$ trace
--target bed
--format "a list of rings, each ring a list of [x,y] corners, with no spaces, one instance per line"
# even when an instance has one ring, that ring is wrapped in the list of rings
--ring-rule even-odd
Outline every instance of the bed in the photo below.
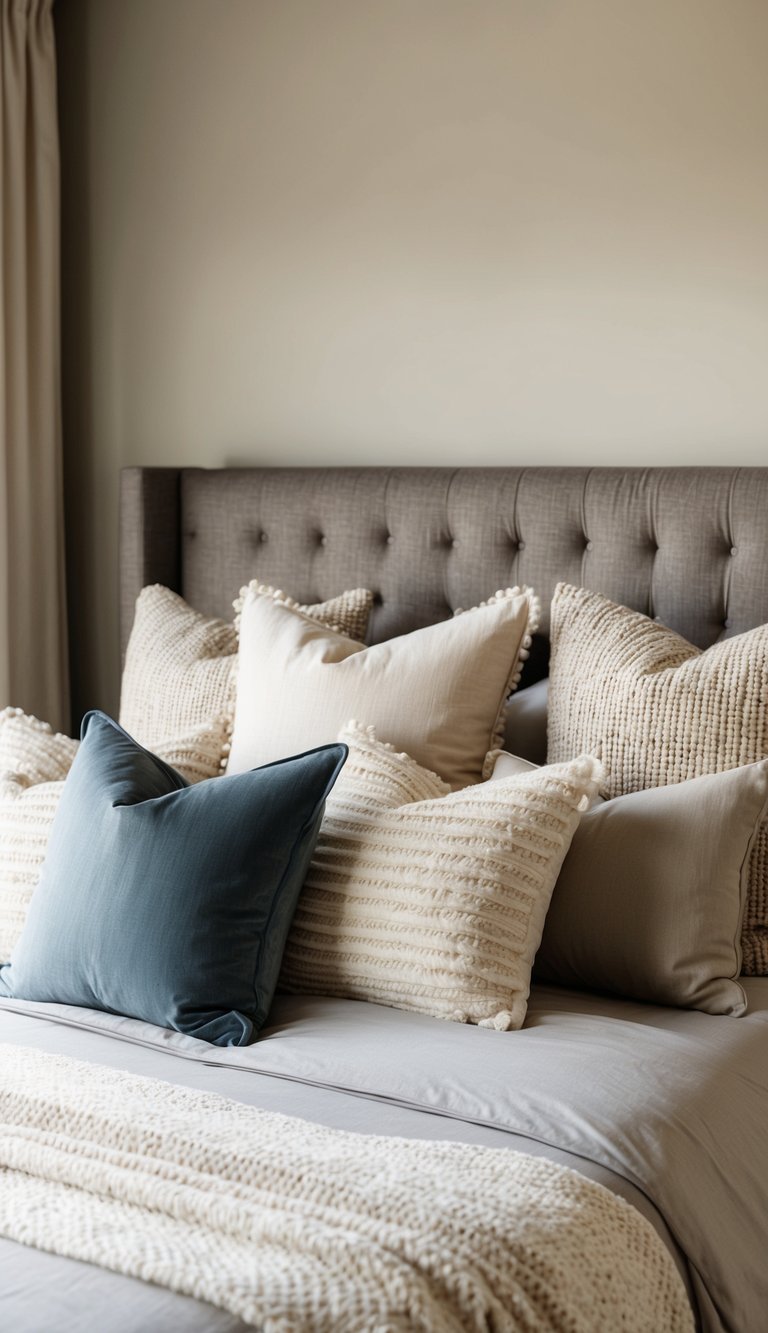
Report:
[[[625,1199],[651,1223],[674,1259],[701,1330],[758,1333],[765,1327],[768,1287],[764,1258],[768,1241],[768,976],[744,978],[749,1013],[736,1019],[536,984],[521,1033],[489,1031],[363,1001],[279,994],[258,1042],[227,1050],[152,1025],[72,1006],[0,1000],[0,1041],[148,1076],[356,1133],[514,1148],[570,1167]],[[542,600],[543,617],[523,674],[522,690],[547,676],[548,603],[558,580],[586,586],[668,625],[701,648],[768,622],[768,469],[379,469],[157,469],[129,469],[123,476],[121,507],[121,633],[126,644],[137,594],[144,585],[162,582],[208,616],[231,617],[231,598],[249,578],[283,586],[302,602],[320,602],[351,586],[367,586],[376,593],[370,636],[374,643],[437,622],[511,584],[532,585]],[[0,1312],[17,1333],[152,1330],[235,1330],[246,1325],[208,1303],[90,1265],[0,1239]]]

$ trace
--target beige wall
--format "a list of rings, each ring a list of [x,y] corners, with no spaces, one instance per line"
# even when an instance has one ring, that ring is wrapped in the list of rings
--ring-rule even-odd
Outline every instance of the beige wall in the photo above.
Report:
[[[118,469],[134,463],[718,463],[768,463],[768,4],[760,0],[342,0],[58,0],[64,189],[65,419],[71,528],[70,573],[80,659],[76,666],[76,705],[116,703],[115,520]]]

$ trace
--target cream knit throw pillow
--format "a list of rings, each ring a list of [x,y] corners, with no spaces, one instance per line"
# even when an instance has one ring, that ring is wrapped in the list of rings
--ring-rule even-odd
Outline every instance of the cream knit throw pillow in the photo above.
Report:
[[[137,599],[135,619],[127,647],[120,702],[120,724],[141,744],[153,750],[172,737],[187,733],[231,711],[233,678],[237,660],[237,626],[193,610],[179,595],[159,584],[144,588]],[[369,590],[355,589],[320,604],[299,608],[321,623],[356,639],[364,639],[374,598]],[[242,588],[241,599],[248,592]]]
[[[548,737],[548,759],[554,763],[585,750],[600,754],[606,769],[606,785],[610,796],[673,783],[755,762],[768,756],[768,624],[700,650],[666,627],[588,590],[560,584],[555,591],[552,610]],[[768,824],[762,823],[752,855],[746,912],[742,931],[743,971],[752,974],[768,974]]]
[[[366,647],[325,629],[293,606],[277,600],[268,590],[251,585],[241,612],[237,697],[228,772],[235,773],[335,740],[350,715],[364,718],[397,746],[457,789],[480,779],[486,753],[500,743],[503,733],[505,701],[518,681],[538,619],[539,602],[529,589],[514,588],[496,593],[489,601],[445,621]]]
[[[448,793],[447,785],[408,756],[377,740],[374,731],[351,724],[339,736],[349,747],[348,761],[326,805],[326,814],[286,947],[280,981],[282,989],[362,999],[501,1030],[520,1027],[525,1017],[532,965],[555,881],[582,813],[594,794],[602,768],[589,757]]]
[[[54,732],[48,725],[16,709],[6,709],[0,715],[0,963],[7,962],[22,929],[31,897],[38,881],[64,782],[80,742]],[[219,775],[225,729],[221,720],[217,725],[200,728],[157,749],[160,757],[179,771],[191,783]]]

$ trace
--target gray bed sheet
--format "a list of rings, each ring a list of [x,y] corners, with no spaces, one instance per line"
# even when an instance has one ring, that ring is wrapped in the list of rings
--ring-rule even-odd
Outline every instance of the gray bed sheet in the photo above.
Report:
[[[516,1034],[486,1031],[358,1002],[308,997],[278,996],[263,1036],[249,1048],[222,1050],[145,1023],[67,1006],[0,1001],[0,1041],[30,1046],[225,1095],[234,1099],[356,1132],[458,1140],[527,1151],[570,1166],[623,1196],[649,1218],[677,1259],[703,1333],[765,1333],[768,1321],[768,979],[747,979],[750,1012],[738,1020],[659,1008],[553,988],[534,988],[524,1029]],[[238,1320],[202,1303],[103,1270],[0,1240],[0,1318],[17,1333],[38,1333],[54,1327],[62,1333],[169,1333],[178,1330],[230,1333],[243,1327]]]

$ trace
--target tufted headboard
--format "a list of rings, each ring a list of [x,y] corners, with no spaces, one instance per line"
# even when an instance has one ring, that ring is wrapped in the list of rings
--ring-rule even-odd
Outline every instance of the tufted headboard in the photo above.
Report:
[[[324,600],[350,586],[367,586],[378,594],[370,636],[374,642],[450,616],[457,607],[475,604],[500,587],[528,583],[540,594],[546,617],[528,671],[529,681],[546,672],[549,599],[558,580],[584,585],[659,619],[701,647],[768,621],[768,468],[372,468],[125,469],[121,489],[121,631],[124,650],[139,589],[147,583],[164,582],[204,613],[231,618],[231,601],[251,577],[280,586],[303,603]]]

